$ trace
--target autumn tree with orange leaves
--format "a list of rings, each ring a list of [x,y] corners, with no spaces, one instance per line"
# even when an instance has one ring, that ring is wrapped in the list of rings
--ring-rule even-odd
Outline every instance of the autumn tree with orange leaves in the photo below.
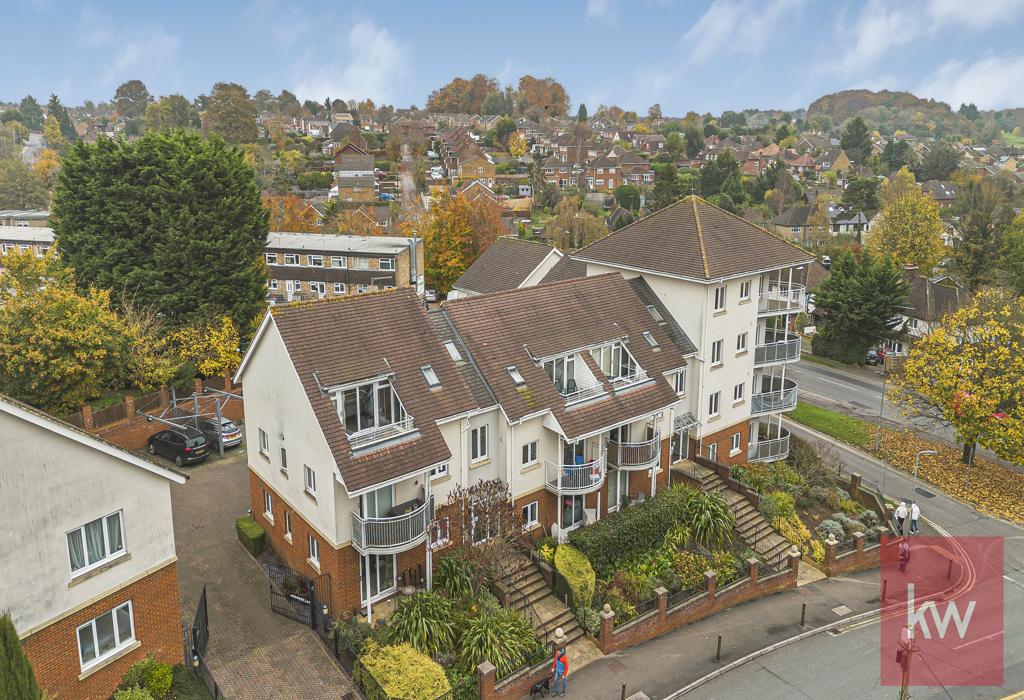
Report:
[[[315,211],[299,196],[288,194],[279,196],[263,195],[263,206],[270,210],[269,231],[297,232],[320,232],[316,222],[317,216]]]
[[[447,293],[453,284],[463,273],[496,238],[506,232],[501,219],[501,207],[490,199],[480,198],[472,202],[461,196],[443,195],[432,202],[430,211],[415,221],[406,222],[401,226],[402,235],[416,235],[424,239],[426,285],[442,293]]]

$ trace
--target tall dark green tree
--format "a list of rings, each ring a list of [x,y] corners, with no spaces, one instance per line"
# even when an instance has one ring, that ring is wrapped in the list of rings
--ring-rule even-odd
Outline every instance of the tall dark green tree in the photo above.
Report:
[[[11,700],[39,700],[41,693],[32,668],[23,650],[9,613],[5,611],[0,617],[0,697]]]
[[[137,119],[143,116],[152,97],[142,80],[133,79],[120,84],[115,92],[113,102],[120,115],[128,119]]]
[[[44,115],[41,107],[32,95],[26,95],[21,101],[19,105],[19,110],[24,120],[25,125],[31,130],[36,131],[41,131],[44,119]]]
[[[580,103],[577,113],[576,118],[577,123],[586,123],[588,119],[588,113],[586,105],[584,103]]]
[[[691,123],[687,123],[684,127],[683,132],[686,144],[686,156],[692,159],[696,157],[704,148],[704,132],[701,127]]]
[[[843,192],[840,205],[848,215],[853,215],[858,212],[862,212],[869,218],[880,209],[879,190],[879,181],[873,177],[861,177],[855,176],[850,178],[847,187]]]
[[[868,159],[871,153],[871,135],[865,122],[859,115],[849,121],[841,133],[841,146],[845,151],[848,157],[860,166],[866,165]]]
[[[905,166],[910,167],[916,163],[916,157],[910,145],[905,141],[898,141],[894,139],[889,139],[883,149],[880,159],[884,165],[888,172],[894,172]]]
[[[159,311],[174,327],[211,314],[228,314],[244,335],[263,306],[266,281],[262,255],[268,228],[268,211],[263,208],[254,173],[237,148],[229,147],[217,136],[205,141],[197,132],[178,131],[169,133],[150,133],[133,143],[101,139],[95,144],[79,143],[64,155],[53,202],[55,233],[63,261],[75,269],[79,284],[126,292],[138,305]]]
[[[47,105],[48,113],[54,115],[57,120],[61,130],[61,134],[67,144],[78,142],[78,135],[73,123],[65,108],[56,94],[51,94]]]
[[[962,155],[949,143],[941,142],[933,145],[920,162],[911,168],[919,182],[925,182],[929,180],[947,180],[959,166]]]
[[[677,201],[681,195],[678,177],[678,171],[675,165],[670,163],[663,166],[655,171],[654,182],[651,195],[649,208],[654,212],[670,205]]]
[[[812,340],[814,353],[845,362],[862,362],[867,350],[885,340],[898,340],[903,336],[904,330],[898,315],[905,302],[909,287],[901,269],[888,258],[878,258],[865,251],[858,257],[850,251],[843,251],[833,259],[831,273],[820,285],[815,294],[815,306],[824,313],[824,324]]]
[[[962,103],[959,108],[958,113],[973,121],[979,119],[981,115],[978,108],[974,102],[968,104]]]
[[[968,293],[973,293],[979,286],[993,281],[996,270],[996,259],[1004,245],[1004,234],[1013,219],[1013,211],[999,186],[990,179],[972,178],[961,187],[953,204],[952,224],[957,235],[953,238],[953,268]]]
[[[715,195],[726,194],[735,205],[740,206],[746,201],[746,191],[743,185],[740,170],[740,165],[730,149],[726,149],[713,160],[705,164],[700,171],[700,192],[703,197],[709,198]]]

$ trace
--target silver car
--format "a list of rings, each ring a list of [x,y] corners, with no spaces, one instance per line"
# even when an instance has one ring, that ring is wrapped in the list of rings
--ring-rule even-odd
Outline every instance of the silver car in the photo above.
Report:
[[[220,437],[224,448],[234,447],[241,444],[243,437],[241,429],[232,421],[222,417],[220,427]],[[218,435],[215,419],[198,419],[198,425],[199,429],[207,438],[210,441],[211,447],[216,446]]]

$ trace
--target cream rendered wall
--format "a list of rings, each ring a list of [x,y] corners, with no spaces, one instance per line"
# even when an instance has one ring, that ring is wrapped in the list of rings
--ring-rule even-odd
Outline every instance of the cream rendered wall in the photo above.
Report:
[[[562,256],[556,249],[553,249],[544,259],[538,267],[533,270],[519,286],[520,288],[534,286],[540,283],[543,279],[556,265],[560,260]]]
[[[515,499],[543,489],[545,474],[545,461],[560,461],[559,442],[557,433],[543,426],[543,417],[536,416],[509,427],[511,444],[509,479]],[[538,442],[536,464],[522,465],[522,446],[534,441]]]
[[[276,498],[298,513],[319,532],[322,537],[335,546],[348,539],[349,523],[347,513],[342,519],[336,509],[337,487],[335,462],[276,326],[271,322],[265,330],[256,349],[250,357],[244,373],[244,403],[246,419],[246,444],[248,464],[277,493]],[[304,491],[304,463],[314,468],[317,478],[317,491],[315,500]],[[268,433],[269,455],[262,454],[259,449],[259,428]],[[288,470],[287,474],[281,471],[280,449],[286,447]]]
[[[0,412],[0,529],[0,609],[9,609],[15,627],[22,636],[65,612],[111,593],[130,581],[174,560],[175,554],[169,480],[11,415]],[[66,532],[119,510],[123,511],[124,543],[128,558],[100,572],[72,582]]]

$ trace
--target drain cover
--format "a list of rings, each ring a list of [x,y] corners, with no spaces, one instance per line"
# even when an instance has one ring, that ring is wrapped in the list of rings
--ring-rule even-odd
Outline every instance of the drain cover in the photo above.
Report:
[[[926,498],[934,498],[935,494],[931,492],[921,488],[917,488],[916,493]]]
[[[842,605],[832,609],[833,613],[840,617],[843,617],[850,614],[853,611],[845,605]]]

